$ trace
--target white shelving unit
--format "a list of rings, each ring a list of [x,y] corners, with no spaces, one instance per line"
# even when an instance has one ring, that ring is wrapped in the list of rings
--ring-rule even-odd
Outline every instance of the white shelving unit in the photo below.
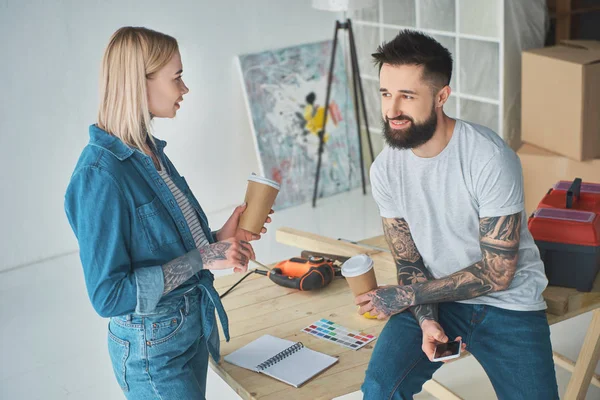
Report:
[[[449,116],[467,120],[489,127],[509,142],[519,136],[520,116],[520,60],[522,48],[542,47],[544,38],[545,0],[530,0],[526,2],[513,0],[378,0],[375,6],[354,12],[351,16],[355,33],[359,62],[367,106],[369,129],[376,133],[381,133],[381,119],[378,70],[373,63],[371,55],[382,42],[391,40],[402,29],[419,30],[435,38],[452,53],[454,62],[451,83],[452,94],[444,108]],[[512,57],[510,63],[505,63],[506,57]]]

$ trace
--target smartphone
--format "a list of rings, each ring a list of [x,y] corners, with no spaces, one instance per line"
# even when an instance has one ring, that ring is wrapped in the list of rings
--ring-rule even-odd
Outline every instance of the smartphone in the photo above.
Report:
[[[443,361],[452,359],[457,358],[460,356],[462,344],[462,339],[457,341],[452,341],[445,343],[441,343],[436,346],[435,352],[433,360],[435,362],[439,361]]]

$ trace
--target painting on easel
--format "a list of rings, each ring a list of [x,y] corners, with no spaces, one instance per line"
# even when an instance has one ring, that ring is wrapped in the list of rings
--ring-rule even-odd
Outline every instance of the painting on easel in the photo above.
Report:
[[[324,123],[326,87],[331,56],[332,40],[239,56],[238,60],[243,82],[245,97],[262,175],[281,183],[281,189],[274,208],[281,209],[307,202],[312,199],[318,158],[319,132]],[[326,126],[325,143],[321,168],[318,197],[326,197],[358,187],[361,183],[359,147],[354,108],[350,95],[342,49],[337,49]]]

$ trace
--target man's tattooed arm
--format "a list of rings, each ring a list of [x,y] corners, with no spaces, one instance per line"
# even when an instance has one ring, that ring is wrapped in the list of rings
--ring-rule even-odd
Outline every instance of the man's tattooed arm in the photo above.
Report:
[[[362,307],[362,311],[370,311],[374,309],[373,313],[388,316],[402,311],[408,307],[419,305],[470,299],[490,293],[505,290],[509,288],[516,271],[520,238],[521,218],[521,212],[507,216],[484,218],[480,219],[480,242],[482,254],[482,260],[470,266],[444,278],[415,283],[405,286],[393,286],[376,290],[363,295],[366,299],[358,299],[358,303],[370,300],[368,304]]]
[[[433,280],[434,278],[424,264],[423,260],[417,249],[413,239],[407,222],[401,218],[383,218],[383,226],[386,239],[395,261],[397,269],[397,280],[399,285],[403,286]],[[438,314],[438,305],[434,303],[432,304],[419,304],[409,308],[420,326],[424,320],[437,320]]]
[[[199,249],[195,249],[163,265],[162,267],[164,279],[164,287],[163,296],[181,285],[201,270],[213,262],[219,260],[227,260],[227,252],[232,244],[228,242],[217,242]],[[246,262],[248,260],[241,260]]]

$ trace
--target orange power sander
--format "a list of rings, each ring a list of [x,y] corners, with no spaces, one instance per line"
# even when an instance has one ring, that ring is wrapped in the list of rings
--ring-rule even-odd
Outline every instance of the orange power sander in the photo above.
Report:
[[[306,258],[300,258],[296,257],[280,262],[270,271],[255,270],[256,273],[267,276],[275,283],[284,287],[305,291],[319,289],[325,287],[332,281],[335,276],[342,276],[340,268],[334,265],[334,260],[316,255],[311,255]]]

